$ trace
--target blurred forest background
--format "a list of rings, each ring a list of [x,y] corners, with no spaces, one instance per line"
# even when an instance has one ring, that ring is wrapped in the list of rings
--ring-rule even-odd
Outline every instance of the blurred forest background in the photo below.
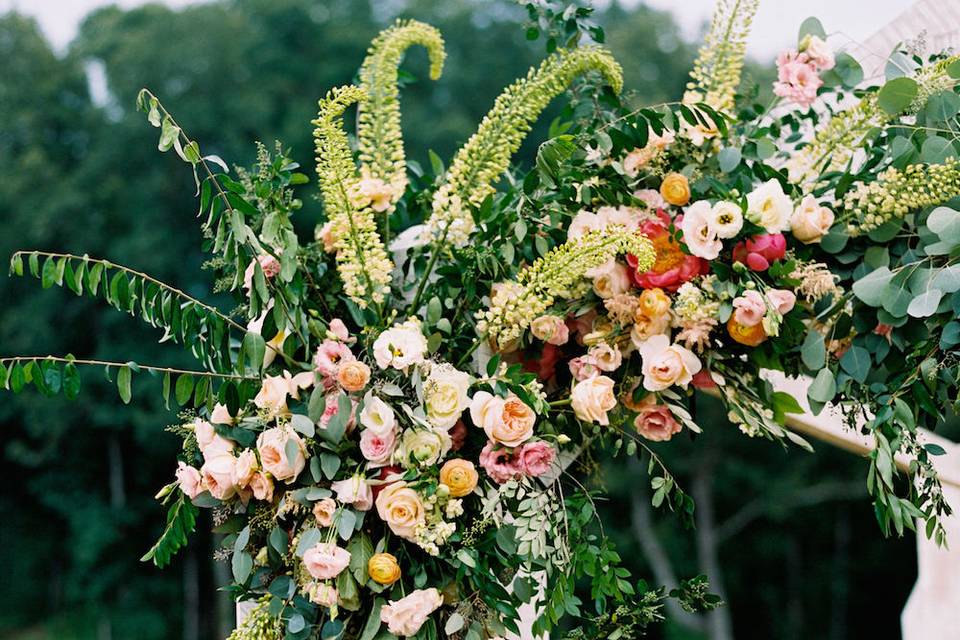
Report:
[[[230,306],[212,291],[196,222],[192,178],[177,158],[156,151],[156,133],[134,109],[135,94],[143,85],[152,89],[205,151],[246,166],[254,160],[254,141],[282,141],[305,167],[312,167],[311,121],[319,97],[333,86],[351,81],[373,35],[399,14],[431,22],[445,34],[449,56],[443,79],[427,82],[425,53],[412,49],[404,66],[403,115],[409,157],[426,163],[428,148],[446,159],[470,135],[499,92],[543,56],[542,44],[525,41],[522,8],[506,0],[368,0],[229,0],[174,11],[156,4],[130,10],[106,8],[89,15],[67,53],[56,56],[33,21],[14,13],[0,17],[0,256],[22,247],[91,254],[141,269],[202,299]],[[697,502],[698,530],[685,533],[671,514],[649,510],[645,470],[619,461],[594,478],[611,492],[603,523],[636,575],[658,585],[704,572],[730,605],[704,619],[670,610],[670,621],[651,635],[673,639],[898,638],[898,616],[916,576],[913,539],[882,540],[863,488],[863,462],[822,445],[817,456],[743,438],[726,422],[719,406],[705,398],[698,409],[706,431],[694,444],[685,436],[658,447]],[[4,477],[0,494],[0,639],[202,639],[226,637],[232,622],[232,603],[215,593],[229,568],[212,560],[209,522],[165,572],[137,560],[160,532],[164,512],[151,496],[172,477],[178,438],[163,431],[177,417],[143,393],[129,407],[119,403],[113,386],[94,374],[77,401],[4,395],[0,404]],[[0,278],[0,353],[63,354],[166,365],[189,364],[178,348],[160,344],[151,328],[63,290],[42,291],[37,283]],[[680,96],[696,46],[682,40],[670,16],[641,6],[628,11],[614,4],[599,16],[638,102],[650,104]],[[299,224],[309,233],[320,209],[309,186]],[[556,104],[530,138],[519,160],[528,163],[557,108]],[[752,72],[768,78],[769,68],[753,66]]]

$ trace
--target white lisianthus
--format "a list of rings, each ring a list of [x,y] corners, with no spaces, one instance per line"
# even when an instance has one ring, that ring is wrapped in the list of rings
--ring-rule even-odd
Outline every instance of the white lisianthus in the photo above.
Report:
[[[722,243],[719,239],[712,225],[713,220],[712,207],[708,201],[702,200],[693,204],[686,209],[681,224],[681,228],[683,232],[683,238],[692,255],[709,260],[717,259],[722,248]]]
[[[439,429],[420,428],[406,430],[402,437],[398,458],[404,467],[416,466],[427,467],[434,465],[449,452],[452,445],[452,439],[445,430]]]
[[[574,240],[579,238],[589,232],[603,228],[602,222],[595,213],[581,209],[573,218],[568,228],[568,240]]]
[[[393,409],[386,403],[378,397],[368,393],[364,400],[364,405],[363,409],[360,413],[360,423],[369,430],[382,437],[392,433],[396,423],[395,415]]]
[[[449,364],[433,365],[423,387],[423,397],[425,413],[429,422],[439,429],[448,430],[455,425],[463,411],[469,406],[470,400],[468,393],[471,382],[471,378],[469,374],[459,371]]]
[[[732,238],[738,234],[742,228],[743,224],[743,216],[741,208],[738,204],[728,201],[719,201],[713,205],[712,212],[712,219],[711,224],[718,238],[724,239],[728,239]]]
[[[776,179],[771,179],[753,190],[747,197],[748,206],[747,211],[747,218],[752,222],[762,227],[769,233],[779,233],[790,229],[790,218],[793,212],[793,205],[791,199],[784,193],[780,184]]]
[[[422,363],[428,348],[427,341],[422,332],[419,321],[413,318],[403,323],[394,326],[380,334],[373,346],[375,360],[382,370],[391,367],[404,371],[413,365]]]

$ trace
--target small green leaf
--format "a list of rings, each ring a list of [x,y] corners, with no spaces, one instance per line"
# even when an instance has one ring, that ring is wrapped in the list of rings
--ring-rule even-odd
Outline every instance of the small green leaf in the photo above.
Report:
[[[131,379],[132,375],[130,367],[127,366],[123,366],[119,368],[117,376],[117,388],[122,401],[127,405],[131,399]]]
[[[817,18],[812,16],[805,19],[801,24],[798,35],[798,43],[803,41],[804,38],[808,35],[816,36],[822,39],[826,39],[826,33],[821,21]]]
[[[717,156],[719,166],[722,172],[729,173],[735,169],[739,164],[741,160],[741,153],[739,149],[735,147],[727,147],[722,149]]]
[[[910,106],[918,94],[919,87],[916,81],[908,77],[900,77],[887,81],[877,94],[877,102],[881,109],[894,116],[899,115]]]
[[[833,373],[828,367],[820,370],[808,389],[808,397],[813,400],[820,403],[827,403],[833,400],[836,393],[836,381]]]
[[[188,374],[182,374],[177,380],[175,387],[175,399],[178,404],[182,406],[186,405],[190,400],[194,386],[194,379],[192,375]]]
[[[824,336],[819,332],[810,328],[807,333],[804,341],[801,347],[801,358],[805,366],[815,372],[825,365],[826,350]]]
[[[912,299],[907,309],[908,316],[920,318],[932,316],[935,313],[943,296],[943,292],[938,289],[933,288]]]

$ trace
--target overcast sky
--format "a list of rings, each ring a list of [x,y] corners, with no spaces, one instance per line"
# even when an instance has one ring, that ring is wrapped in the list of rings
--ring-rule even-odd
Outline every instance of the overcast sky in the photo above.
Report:
[[[784,0],[766,0],[761,3],[751,36],[748,53],[758,59],[770,59],[781,49],[794,44],[799,25],[808,16],[815,15],[821,19],[828,33],[835,34],[837,46],[849,41],[860,42],[891,21],[911,4],[911,0],[808,0],[801,2],[788,2]],[[83,16],[94,8],[111,4],[129,7],[144,4],[144,0],[0,0],[0,13],[12,9],[34,16],[38,19],[45,33],[58,50],[62,51],[73,37]],[[629,5],[642,1],[651,6],[671,11],[681,25],[686,36],[691,39],[695,38],[704,22],[709,19],[715,0],[626,0]],[[171,6],[182,6],[199,0],[160,0],[164,4]]]

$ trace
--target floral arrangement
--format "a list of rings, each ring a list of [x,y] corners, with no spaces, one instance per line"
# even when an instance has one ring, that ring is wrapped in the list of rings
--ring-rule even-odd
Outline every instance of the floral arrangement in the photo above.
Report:
[[[200,508],[210,508],[233,574],[232,594],[256,604],[232,638],[496,638],[517,630],[520,604],[537,605],[536,633],[547,632],[572,613],[597,633],[632,633],[657,620],[664,597],[679,598],[685,608],[717,607],[702,576],[669,593],[632,580],[609,541],[596,533],[591,494],[566,468],[586,446],[603,446],[648,460],[654,502],[689,518],[694,507],[653,447],[696,425],[694,388],[718,394],[745,435],[810,446],[787,426],[786,414],[803,411],[797,401],[765,380],[768,369],[813,378],[808,400],[815,410],[836,401],[878,442],[867,476],[882,527],[899,531],[925,519],[927,534],[944,540],[938,518],[949,512],[917,426],[934,426],[957,396],[958,212],[943,206],[960,196],[954,141],[937,135],[960,113],[956,58],[913,59],[916,66],[878,87],[862,87],[863,73],[850,55],[834,54],[818,21],[804,22],[796,49],[781,54],[769,106],[740,86],[745,43],[757,2],[721,0],[682,102],[634,109],[621,100],[622,74],[586,9],[552,2],[529,3],[530,35],[547,39],[549,57],[503,93],[446,170],[437,160],[430,173],[405,159],[399,117],[398,66],[409,46],[426,47],[434,80],[443,72],[442,35],[417,21],[399,21],[376,37],[354,85],[333,89],[320,101],[314,128],[323,217],[312,238],[299,238],[290,219],[303,207],[294,190],[309,180],[284,149],[259,146],[257,166],[232,172],[217,156],[205,156],[155,96],[144,89],[138,102],[160,134],[160,150],[173,149],[195,171],[204,236],[222,287],[235,292],[240,306],[230,315],[133,269],[85,256],[33,251],[14,254],[10,271],[96,297],[163,330],[163,338],[187,347],[203,368],[190,370],[52,356],[4,358],[0,375],[5,388],[77,395],[80,365],[103,366],[130,403],[134,376],[147,371],[161,376],[163,396],[184,407],[173,431],[184,442],[173,481],[157,495],[169,508],[166,530],[144,558],[162,566],[186,543]],[[570,87],[568,106],[528,172],[511,171],[510,160],[543,108]],[[910,482],[897,482],[892,458],[900,450],[912,455]],[[342,125],[343,113],[358,106],[356,150]],[[576,596],[577,579],[590,577],[590,598]]]

